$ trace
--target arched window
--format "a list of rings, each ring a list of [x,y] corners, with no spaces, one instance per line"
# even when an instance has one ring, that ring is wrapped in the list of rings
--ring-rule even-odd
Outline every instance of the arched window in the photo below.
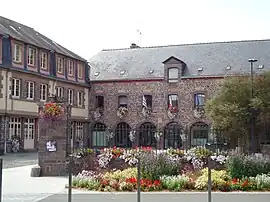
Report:
[[[132,142],[130,140],[129,135],[131,130],[129,125],[127,123],[123,122],[121,123],[119,123],[116,128],[115,135],[115,146],[120,147],[127,148],[132,147]]]
[[[202,146],[206,146],[207,142],[208,142],[208,138],[209,126],[206,124],[202,122],[196,122],[198,123],[194,123],[191,127],[191,147]]]
[[[173,122],[174,123],[171,123],[167,124],[164,130],[164,138],[165,136],[164,147],[165,149],[170,148],[181,148],[183,146],[181,136],[183,132],[183,128],[178,124]]]
[[[156,126],[151,123],[147,122],[148,123],[144,123],[140,126],[139,137],[139,146],[145,146],[156,147],[156,140],[155,138]]]
[[[97,123],[93,126],[92,135],[92,146],[95,147],[104,147],[108,146],[108,141],[106,136],[107,130],[106,126],[102,123]]]

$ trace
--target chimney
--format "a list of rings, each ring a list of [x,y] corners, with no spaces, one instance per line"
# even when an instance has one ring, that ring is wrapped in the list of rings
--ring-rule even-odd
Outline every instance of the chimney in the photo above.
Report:
[[[137,44],[133,43],[132,43],[130,47],[132,49],[136,48],[140,48]]]

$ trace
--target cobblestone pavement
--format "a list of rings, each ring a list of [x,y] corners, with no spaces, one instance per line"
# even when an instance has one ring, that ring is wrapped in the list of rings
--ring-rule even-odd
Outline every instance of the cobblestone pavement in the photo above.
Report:
[[[36,152],[29,152],[25,153],[9,153],[5,155],[1,156],[0,157],[1,158],[3,159],[3,168],[5,169],[7,168],[11,168],[23,166],[37,164],[38,162],[38,156]]]
[[[33,202],[38,201],[45,197],[61,192],[64,188],[68,181],[67,177],[40,177],[34,178],[30,177],[31,168],[36,165],[30,165],[26,166],[4,169],[3,172],[3,202],[14,202],[18,201],[27,202]]]
[[[166,201],[175,202],[183,201],[192,202],[198,202],[200,201],[207,202],[207,192],[199,192],[201,193],[196,192],[168,193],[151,193],[142,193],[141,201],[146,202],[162,202]],[[77,202],[85,202],[94,201],[109,202],[113,201],[118,202],[127,202],[125,201],[133,202],[137,201],[136,197],[136,193],[93,193],[77,194],[73,193],[72,201]],[[256,193],[252,192],[246,193],[224,193],[218,192],[220,193],[212,193],[212,202],[226,202],[230,201],[245,202],[252,202],[256,201],[263,202],[270,202],[270,192],[264,193]],[[40,200],[40,202],[67,202],[67,194],[55,194],[44,199]]]

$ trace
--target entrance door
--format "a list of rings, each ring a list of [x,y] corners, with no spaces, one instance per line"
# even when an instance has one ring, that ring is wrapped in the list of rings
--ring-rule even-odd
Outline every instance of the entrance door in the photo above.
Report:
[[[29,119],[29,118],[25,120],[24,127],[24,149],[34,149],[35,132],[35,119]]]

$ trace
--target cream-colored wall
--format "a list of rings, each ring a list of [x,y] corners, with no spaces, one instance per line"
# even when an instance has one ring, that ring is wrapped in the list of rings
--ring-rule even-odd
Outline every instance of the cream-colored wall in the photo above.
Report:
[[[1,75],[3,79],[2,81],[3,89],[2,87],[1,92],[3,95],[1,99],[0,97],[0,111],[5,111],[6,104],[6,100],[5,97],[7,93],[7,112],[18,111],[31,113],[38,114],[38,106],[36,102],[20,101],[22,100],[10,99],[10,97],[11,91],[9,87],[11,84],[12,72],[8,72],[2,68]],[[72,108],[72,116],[87,118],[88,118],[88,104],[89,96],[88,89],[86,88],[84,89],[85,93],[85,101],[84,103],[85,107],[84,109],[76,108]],[[49,83],[49,87],[51,87],[47,90],[49,91],[49,95],[55,94],[55,87],[57,84],[57,82],[50,79]]]

